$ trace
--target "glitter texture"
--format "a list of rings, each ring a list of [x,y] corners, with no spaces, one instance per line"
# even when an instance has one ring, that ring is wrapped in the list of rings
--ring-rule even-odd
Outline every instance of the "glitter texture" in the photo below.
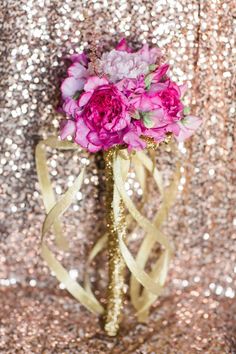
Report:
[[[109,281],[107,297],[107,302],[106,317],[105,330],[110,336],[114,336],[118,333],[120,320],[121,320],[121,313],[123,309],[124,295],[125,284],[124,281],[124,277],[125,264],[119,248],[119,243],[117,233],[121,234],[124,240],[126,237],[126,227],[124,206],[122,201],[120,207],[119,224],[115,226],[113,206],[114,181],[113,176],[113,162],[115,149],[112,149],[105,153],[105,172],[106,194],[107,225],[108,235],[108,245],[109,267]]]
[[[0,349],[3,353],[143,353],[235,353],[235,342],[236,240],[235,143],[235,119],[234,86],[235,46],[233,32],[236,25],[234,2],[229,0],[146,1],[142,0],[101,1],[49,0],[41,1],[9,0],[0,3],[0,38],[1,64],[0,68],[1,148],[0,164],[1,186],[0,212],[1,224],[0,264],[1,306]],[[100,328],[98,319],[83,308],[63,290],[63,284],[59,284],[39,256],[40,230],[44,215],[35,169],[34,150],[37,142],[51,133],[57,134],[60,116],[55,110],[59,95],[58,88],[67,66],[66,57],[87,47],[92,43],[100,43],[108,51],[124,34],[137,49],[143,43],[158,44],[165,53],[172,67],[172,78],[177,81],[188,80],[190,88],[184,100],[193,108],[191,112],[204,118],[204,125],[188,143],[179,145],[182,166],[178,200],[172,209],[164,231],[175,244],[175,254],[164,293],[154,306],[147,325],[138,325],[128,301],[124,308],[124,319],[119,338],[108,338]],[[58,198],[78,175],[82,164],[87,165],[87,173],[82,190],[63,220],[65,233],[71,249],[64,254],[57,250],[57,257],[80,282],[83,278],[86,258],[94,243],[105,230],[105,210],[104,171],[100,156],[92,156],[85,152],[58,152],[48,149],[49,167]],[[107,255],[103,254],[96,259],[90,271],[91,280],[97,296],[105,303],[105,290],[107,283]],[[166,145],[156,151],[157,166],[162,170],[167,181],[173,167],[173,158]],[[127,192],[138,198],[141,193],[133,175],[128,179]],[[150,218],[157,202],[154,186],[148,184],[152,197],[146,207],[147,214]],[[130,237],[130,247],[134,253],[142,236],[138,229]]]

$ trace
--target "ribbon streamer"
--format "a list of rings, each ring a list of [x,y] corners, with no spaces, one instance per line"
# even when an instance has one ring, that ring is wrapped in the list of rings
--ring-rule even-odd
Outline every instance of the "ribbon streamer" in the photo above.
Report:
[[[36,148],[36,166],[39,179],[40,187],[42,191],[43,199],[47,214],[42,228],[41,249],[41,253],[43,258],[46,262],[59,281],[63,283],[70,294],[74,297],[89,310],[93,313],[99,315],[104,314],[104,309],[91,291],[87,291],[76,281],[71,278],[68,272],[60,263],[49,249],[45,243],[45,236],[53,225],[56,238],[60,245],[65,243],[62,238],[61,232],[57,234],[58,230],[62,229],[59,223],[59,219],[72,203],[76,194],[80,189],[82,185],[84,177],[85,167],[82,171],[73,184],[66,192],[59,201],[56,202],[51,183],[48,171],[45,147],[48,146],[52,148],[56,148],[62,150],[74,150],[79,148],[76,145],[69,142],[62,142],[53,137],[51,137],[44,141],[39,143]]]
[[[128,220],[131,216],[144,231],[146,235],[137,253],[136,258],[132,255],[121,235],[118,234],[119,247],[125,263],[131,272],[130,289],[131,301],[137,311],[138,319],[143,322],[146,318],[150,307],[160,294],[163,288],[167,275],[168,267],[173,250],[167,237],[160,231],[160,227],[167,217],[169,209],[175,200],[180,176],[180,167],[178,164],[172,182],[169,187],[165,190],[163,186],[161,174],[156,168],[150,158],[143,152],[137,152],[133,155],[129,155],[126,150],[116,151],[113,154],[113,175],[114,179],[113,198],[114,222],[118,227],[121,201],[124,204],[128,212]],[[62,233],[60,222],[60,218],[71,204],[75,195],[81,187],[83,182],[85,169],[83,169],[73,184],[66,192],[59,201],[56,201],[48,171],[46,153],[46,146],[61,150],[77,150],[78,146],[68,141],[64,142],[58,140],[54,137],[51,137],[46,140],[39,143],[36,148],[36,165],[40,186],[47,215],[43,224],[41,245],[42,249],[42,256],[59,281],[63,283],[68,291],[89,310],[98,315],[104,314],[104,309],[93,293],[87,271],[92,261],[107,245],[107,234],[103,235],[97,242],[91,251],[88,257],[84,284],[84,288],[76,281],[72,279],[67,271],[59,262],[47,246],[45,242],[46,236],[49,230],[53,227],[57,244],[61,248],[66,248],[66,242]],[[146,171],[152,175],[162,198],[162,204],[152,221],[148,220],[136,207],[131,199],[127,195],[124,185],[128,172],[128,167],[131,161],[146,199]],[[148,274],[145,270],[145,266],[148,260],[153,247],[157,241],[161,248],[161,254],[157,261],[153,264],[152,269]],[[142,293],[141,286],[143,287]]]
[[[144,153],[138,153],[137,157],[141,159],[144,165],[150,173],[152,173],[163,200],[160,208],[153,219],[153,223],[159,231],[158,234],[165,238],[168,245],[163,251],[160,257],[152,267],[152,270],[150,276],[155,282],[159,283],[162,290],[166,279],[170,260],[172,253],[172,248],[167,237],[163,235],[160,231],[161,224],[164,222],[168,215],[168,212],[176,197],[180,178],[180,166],[178,163],[173,180],[168,188],[164,191],[161,175],[155,167],[154,169],[153,163]],[[156,300],[159,294],[154,295],[151,293],[144,287],[142,295],[140,297],[140,284],[131,273],[130,288],[131,301],[138,312],[138,317],[140,321],[146,320],[148,314],[148,310]],[[144,268],[153,247],[155,243],[158,239],[147,233],[139,249],[136,259],[137,263],[143,268]]]

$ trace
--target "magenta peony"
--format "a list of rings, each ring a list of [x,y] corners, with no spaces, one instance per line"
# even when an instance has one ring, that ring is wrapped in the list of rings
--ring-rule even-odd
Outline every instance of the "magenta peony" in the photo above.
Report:
[[[75,115],[75,123],[74,138],[75,142],[86,148],[91,152],[95,152],[102,149],[106,150],[115,145],[123,143],[122,139],[124,130],[130,123],[130,117],[128,113],[128,103],[127,99],[114,85],[109,83],[106,79],[101,79],[98,77],[90,77],[84,87],[85,93],[81,95],[78,105],[82,109],[79,113]],[[69,131],[66,125],[63,130]]]

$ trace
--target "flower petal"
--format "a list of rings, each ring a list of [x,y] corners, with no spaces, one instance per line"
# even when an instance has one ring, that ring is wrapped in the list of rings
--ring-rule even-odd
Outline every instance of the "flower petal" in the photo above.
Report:
[[[88,76],[87,70],[84,66],[77,62],[74,62],[68,69],[68,75],[72,77],[75,77],[76,79],[85,78]]]
[[[102,145],[100,140],[99,137],[98,133],[95,131],[90,131],[87,136],[89,142],[94,145],[99,146],[101,146]]]
[[[89,143],[87,148],[89,152],[94,153],[98,152],[98,151],[102,150],[102,146],[92,145],[94,144]]]
[[[89,133],[89,129],[84,122],[84,120],[80,117],[79,117],[76,123],[76,127],[75,142],[83,147],[87,148],[89,141],[88,143],[87,134]]]
[[[178,135],[180,131],[180,128],[178,123],[170,123],[172,124],[168,124],[166,127],[166,132],[170,132],[174,134],[175,136],[179,136]]]
[[[88,59],[87,55],[83,52],[79,54],[77,54],[77,53],[70,56],[70,60],[74,63],[76,63],[76,62],[81,64],[86,67],[87,67],[88,63]]]
[[[180,130],[177,136],[175,133],[175,138],[176,138],[178,142],[183,142],[191,136],[194,132],[194,131],[189,130],[185,128],[182,126],[180,126]]]
[[[148,44],[144,44],[142,48],[138,51],[144,61],[145,60],[147,62],[149,62],[149,48]]]
[[[67,97],[64,102],[63,105],[63,110],[66,114],[74,116],[77,110],[79,110],[79,108],[77,102],[73,99],[69,97]]]
[[[155,58],[155,62],[158,57],[162,57],[163,55],[163,54],[160,48],[158,47],[154,47],[150,49],[150,59],[153,61]]]
[[[144,44],[143,46],[138,52],[141,56],[143,60],[147,62],[150,66],[150,64],[155,64],[157,60],[157,58],[162,56],[163,55],[160,49],[161,48],[156,47],[149,49],[149,48],[148,44]]]
[[[94,77],[90,77],[87,81],[84,87],[84,90],[87,91],[92,91],[98,87],[103,85],[107,85],[108,83],[107,79],[103,78],[99,78],[98,76],[92,76]]]
[[[62,83],[61,88],[62,96],[65,100],[66,97],[73,97],[76,92],[82,90],[84,86],[85,80],[83,79],[76,79],[73,77],[67,77]]]
[[[167,72],[169,68],[169,65],[167,64],[165,64],[160,67],[153,73],[152,82],[159,82],[162,78]]]
[[[152,120],[154,124],[154,128],[156,128],[160,127],[164,125],[166,125],[166,123],[164,123],[165,113],[163,109],[164,108],[158,108],[154,110],[149,112],[149,115]]]
[[[147,94],[143,94],[140,102],[140,107],[138,108],[142,111],[150,111],[154,109],[153,103],[152,102],[150,98]]]
[[[160,107],[162,103],[160,98],[157,94],[153,93],[149,94],[150,93],[145,93],[141,95],[140,96],[138,101],[134,102],[134,107],[142,111],[151,111],[156,109]]]
[[[180,124],[182,122],[186,128],[190,129],[195,131],[202,123],[202,119],[200,117],[189,115],[190,116],[186,116],[181,122],[180,120]]]
[[[159,128],[155,129],[156,128],[152,129],[146,129],[144,133],[144,135],[152,138],[157,142],[160,142],[164,140],[166,136],[165,128]]]
[[[132,52],[132,49],[129,47],[125,38],[124,39],[123,37],[117,45],[115,49],[118,51],[124,51],[130,53]]]
[[[60,136],[62,140],[66,139],[69,136],[73,136],[75,134],[76,126],[75,122],[71,120],[63,120],[60,125]]]
[[[98,146],[93,144],[89,141],[88,136],[90,134],[90,130],[89,129],[86,125],[82,117],[80,117],[76,123],[76,130],[75,139],[74,139],[76,143],[93,153],[99,151],[101,148],[101,146]]]
[[[183,119],[177,122],[179,128],[179,132],[176,136],[176,139],[180,142],[182,142],[194,134],[195,130],[202,124],[202,122],[201,118],[194,116],[188,116]]]
[[[151,84],[150,91],[148,92],[160,92],[166,90],[168,87],[169,85],[167,80],[166,82],[162,82]]]
[[[87,104],[87,103],[92,95],[92,92],[87,92],[83,93],[80,97],[79,102],[79,106],[81,107]]]
[[[145,141],[141,139],[137,132],[134,130],[130,130],[124,135],[123,140],[128,146],[128,150],[129,152],[134,149],[135,150],[141,150],[145,148],[146,146],[146,145]]]
[[[179,85],[180,93],[181,91],[181,97],[183,97],[186,92],[188,88],[188,87],[187,83],[183,83],[185,84]]]
[[[125,128],[126,128],[130,121],[130,117],[128,113],[123,117],[120,117],[119,119],[112,121],[114,122],[109,122],[104,125],[106,126],[104,126],[106,130],[113,132],[119,131]]]

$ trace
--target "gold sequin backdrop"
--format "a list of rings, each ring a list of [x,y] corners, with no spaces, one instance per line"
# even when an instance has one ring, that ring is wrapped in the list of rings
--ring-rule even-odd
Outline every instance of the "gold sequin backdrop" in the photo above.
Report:
[[[236,353],[235,323],[236,223],[236,171],[234,84],[235,49],[233,40],[236,14],[234,1],[204,0],[171,1],[115,0],[102,1],[48,0],[1,0],[0,5],[0,44],[1,149],[0,168],[1,211],[0,279],[1,307],[0,349],[2,353],[177,353]],[[204,124],[195,137],[184,146],[179,146],[182,165],[178,199],[170,214],[165,230],[175,245],[175,253],[165,291],[152,310],[148,325],[137,324],[127,297],[125,316],[119,340],[105,337],[99,326],[99,321],[66,293],[51,274],[39,256],[39,235],[44,213],[35,170],[34,149],[37,142],[50,133],[56,134],[60,117],[55,111],[58,100],[59,84],[66,71],[66,55],[87,47],[93,37],[105,48],[111,48],[121,36],[126,36],[137,48],[143,41],[163,48],[172,67],[172,77],[180,82],[187,80],[191,84],[185,101],[192,106],[192,112],[204,118]],[[71,184],[83,164],[88,165],[84,187],[65,218],[65,231],[70,244],[70,252],[57,256],[69,270],[72,277],[82,280],[86,257],[94,242],[104,230],[104,211],[101,206],[104,200],[103,164],[101,159],[83,152],[74,154],[49,151],[49,165],[58,197]],[[106,260],[106,253],[95,263],[89,274],[101,298],[107,281],[107,272],[103,264]],[[171,153],[162,148],[156,155],[157,164],[164,172],[166,180],[174,165]],[[127,185],[128,193],[138,200],[142,192],[131,171]],[[129,241],[134,253],[142,235],[135,229]],[[146,211],[149,216],[158,204],[158,199],[152,197]]]

